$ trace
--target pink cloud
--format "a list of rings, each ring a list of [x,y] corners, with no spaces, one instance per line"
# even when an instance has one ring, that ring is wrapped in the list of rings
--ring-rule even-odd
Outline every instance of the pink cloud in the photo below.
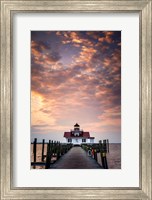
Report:
[[[95,133],[106,132],[120,132],[121,122],[121,90],[121,76],[120,72],[121,68],[121,55],[120,46],[118,49],[118,42],[116,42],[117,48],[111,48],[110,44],[112,44],[114,39],[114,32],[104,32],[101,34],[98,32],[86,32],[86,38],[82,33],[73,31],[61,32],[57,31],[55,35],[60,38],[60,42],[58,49],[54,48],[47,42],[32,41],[31,45],[32,51],[32,98],[31,102],[32,114],[32,125],[40,132],[48,132],[57,131],[61,132],[69,129],[71,124],[78,122],[88,131],[94,130]],[[68,53],[61,63],[62,54],[66,45],[69,45],[68,48],[75,47],[77,54],[74,51],[71,57],[71,62],[68,66],[64,63],[69,57]],[[51,37],[51,34],[46,34],[50,37]],[[105,42],[107,43],[105,45],[101,44]]]

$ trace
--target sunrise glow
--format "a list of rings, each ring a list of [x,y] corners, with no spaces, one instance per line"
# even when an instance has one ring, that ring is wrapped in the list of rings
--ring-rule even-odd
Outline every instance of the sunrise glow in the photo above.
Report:
[[[32,31],[31,34],[31,138],[36,137],[40,139],[50,139],[64,141],[63,134],[65,131],[69,131],[75,123],[79,123],[82,129],[91,133],[91,135],[95,137],[97,142],[101,139],[108,138],[112,142],[121,142],[121,31]]]

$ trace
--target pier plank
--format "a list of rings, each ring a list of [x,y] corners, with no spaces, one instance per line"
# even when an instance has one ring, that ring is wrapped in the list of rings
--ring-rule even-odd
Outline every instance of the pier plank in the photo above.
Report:
[[[88,156],[86,152],[80,147],[73,147],[64,155],[57,161],[53,164],[49,167],[51,168],[56,169],[100,169],[102,168],[92,157]]]

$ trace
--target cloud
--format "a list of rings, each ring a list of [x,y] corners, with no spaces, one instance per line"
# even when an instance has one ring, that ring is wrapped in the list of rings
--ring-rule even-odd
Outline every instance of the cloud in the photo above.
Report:
[[[62,58],[61,57],[58,52],[52,51],[54,52],[50,52],[46,54],[44,58],[46,62],[48,62],[52,63],[53,61],[53,63],[58,61]]]
[[[33,41],[32,39],[31,43],[32,53],[37,52],[41,53],[46,50],[49,50],[50,48],[50,46],[46,43],[48,42],[40,41]]]
[[[34,41],[34,39],[31,43],[32,62],[32,67],[34,63],[35,64],[38,64],[42,66],[44,68],[49,68],[50,64],[54,64],[58,62],[61,58],[60,54],[59,53],[59,52],[52,50],[54,49],[50,47],[52,46],[47,43],[48,42],[40,41]]]
[[[51,40],[43,38],[37,34],[36,39],[32,38],[31,49],[32,47],[31,74],[31,86],[32,90],[31,95],[32,122],[33,130],[38,133],[44,132],[46,133],[56,131],[63,132],[70,128],[77,121],[88,131],[94,130],[95,134],[106,133],[116,133],[120,132],[121,124],[121,51],[120,46],[121,42],[119,33],[111,32],[89,31],[85,32],[77,31],[59,31],[57,32],[47,33],[48,37],[53,37],[53,39]],[[58,49],[53,42],[52,42],[54,38],[58,44]]]
[[[61,31],[63,32],[58,32],[56,33],[57,35],[62,37],[62,43],[64,44],[68,44],[70,43],[77,47],[79,47],[82,45],[80,44],[85,44],[85,46],[93,46],[93,42],[86,38],[86,36],[83,36],[83,32],[75,31],[77,32],[73,31],[65,31],[67,32]]]

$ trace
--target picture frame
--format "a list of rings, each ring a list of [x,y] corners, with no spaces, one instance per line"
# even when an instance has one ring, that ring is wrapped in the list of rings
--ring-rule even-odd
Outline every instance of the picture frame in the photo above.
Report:
[[[115,0],[109,1],[64,1],[66,0],[58,1],[29,1],[15,0],[9,1],[1,0],[1,137],[0,141],[1,149],[1,155],[0,160],[1,166],[1,199],[148,199],[152,199],[151,188],[151,150],[152,141],[151,132],[152,128],[151,117],[152,112],[151,103],[151,87],[152,83],[151,74],[152,70],[151,65],[151,49],[152,45],[151,38],[152,37],[151,30],[151,8],[151,0],[135,0],[119,1]],[[140,106],[139,110],[140,114],[140,151],[139,155],[140,159],[140,186],[137,188],[65,188],[17,188],[13,187],[13,171],[12,167],[13,157],[13,101],[12,97],[13,91],[13,73],[12,75],[13,64],[12,60],[13,56],[13,50],[12,46],[13,34],[13,25],[12,21],[13,15],[18,12],[22,13],[29,12],[34,12],[38,13],[45,12],[105,12],[109,13],[120,12],[124,12],[128,13],[135,12],[139,13],[140,19],[140,53],[139,51],[140,59]]]

